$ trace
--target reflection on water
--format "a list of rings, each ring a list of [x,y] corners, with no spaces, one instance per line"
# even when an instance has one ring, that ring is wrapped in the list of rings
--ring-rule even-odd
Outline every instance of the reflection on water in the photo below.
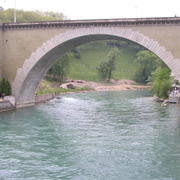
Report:
[[[12,112],[8,112],[0,114],[0,179],[15,180],[52,180],[56,179],[65,180],[69,179],[78,180],[120,180],[180,180],[180,107],[175,105],[171,105],[167,107],[162,107],[149,96],[147,92],[139,91],[127,91],[125,92],[96,92],[64,95],[59,99],[55,99],[45,104]]]

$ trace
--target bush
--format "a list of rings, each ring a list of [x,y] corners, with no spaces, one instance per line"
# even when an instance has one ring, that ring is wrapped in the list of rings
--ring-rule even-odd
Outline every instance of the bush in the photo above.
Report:
[[[152,73],[152,83],[154,95],[155,95],[160,98],[167,98],[168,96],[168,92],[171,88],[172,86],[172,82],[173,82],[171,77],[170,74],[170,70],[167,68],[158,68],[157,70]]]
[[[7,80],[3,78],[0,82],[0,94],[1,96],[4,95],[6,96],[11,95],[11,86],[8,80]]]
[[[115,70],[115,61],[114,59],[110,59],[110,60],[106,62],[102,62],[97,68],[98,72],[100,77],[104,80],[110,81],[112,75],[112,71]]]
[[[136,55],[136,62],[139,66],[138,70],[135,74],[134,80],[137,82],[144,84],[146,84],[148,80],[149,77],[153,71],[154,71],[159,67],[165,67],[166,65],[154,54],[147,50],[140,50]]]

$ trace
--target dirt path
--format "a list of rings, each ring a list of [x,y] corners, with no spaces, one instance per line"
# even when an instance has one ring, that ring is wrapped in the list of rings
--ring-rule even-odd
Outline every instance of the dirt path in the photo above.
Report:
[[[122,84],[120,85],[114,85],[110,86],[112,85],[106,86],[99,86],[94,89],[97,91],[114,91],[129,90],[141,90],[149,88],[149,86],[136,85],[132,85]]]

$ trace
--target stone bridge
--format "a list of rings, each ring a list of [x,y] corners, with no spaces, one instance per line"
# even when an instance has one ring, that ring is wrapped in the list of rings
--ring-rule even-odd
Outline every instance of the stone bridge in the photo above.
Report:
[[[132,19],[86,20],[73,21],[69,20],[64,21],[44,22],[22,23],[6,23],[0,24],[0,77],[5,77],[12,83],[13,91],[17,107],[22,106],[31,105],[35,103],[35,93],[42,78],[58,57],[62,56],[69,50],[81,44],[96,40],[114,39],[123,38],[132,41],[141,45],[148,49],[161,58],[164,62],[171,70],[176,79],[180,80],[180,18],[175,17],[173,18],[146,18]]]

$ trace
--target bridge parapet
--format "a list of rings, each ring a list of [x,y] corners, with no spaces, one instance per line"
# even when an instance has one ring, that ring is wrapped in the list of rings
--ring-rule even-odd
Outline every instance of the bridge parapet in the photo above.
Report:
[[[160,25],[180,25],[180,17],[168,17],[164,18],[131,18],[111,19],[104,19],[84,20],[74,20],[54,21],[48,21],[34,22],[30,22],[10,23],[6,23],[0,24],[0,29],[6,30],[15,29],[23,29],[42,28],[51,28],[56,27],[54,28],[63,27],[81,27],[100,26],[142,26],[149,25],[147,26]]]

